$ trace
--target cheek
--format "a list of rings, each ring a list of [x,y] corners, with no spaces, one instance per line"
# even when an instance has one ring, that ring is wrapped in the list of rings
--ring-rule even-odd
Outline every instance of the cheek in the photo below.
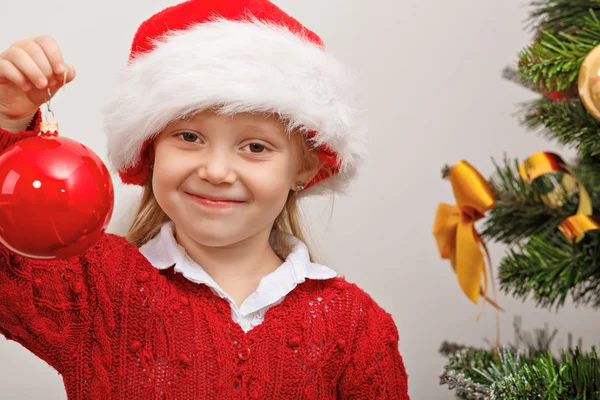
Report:
[[[154,167],[152,175],[152,183],[155,196],[159,204],[167,214],[171,214],[174,207],[174,199],[173,195],[181,184],[186,178],[186,167],[185,158],[175,154],[167,149],[159,147],[155,150],[154,161]],[[174,163],[174,158],[179,161]]]
[[[295,175],[289,165],[285,163],[276,164],[258,168],[246,169],[244,173],[246,184],[254,196],[255,200],[260,201],[280,201],[281,198],[286,199],[292,184]]]
[[[170,180],[166,179],[166,175],[164,170],[157,169],[157,164],[155,164],[155,168],[152,177],[152,183],[154,195],[156,200],[159,205],[163,210],[171,219],[174,217],[173,212],[173,202],[170,195],[172,191]]]
[[[156,146],[154,157],[154,169],[153,173],[154,177],[153,183],[161,186],[170,187],[177,186],[194,170],[194,157],[186,152],[179,151],[166,145],[162,146]]]
[[[161,192],[173,185],[175,179],[172,179],[175,177],[176,171],[173,170],[173,166],[160,156],[160,154],[157,154],[154,165],[153,176],[153,186],[157,191]]]

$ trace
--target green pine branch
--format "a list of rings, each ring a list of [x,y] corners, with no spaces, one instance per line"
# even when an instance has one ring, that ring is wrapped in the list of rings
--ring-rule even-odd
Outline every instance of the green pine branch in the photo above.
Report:
[[[525,84],[553,91],[562,91],[576,87],[580,67],[586,56],[600,41],[600,21],[593,8],[589,9],[585,16],[582,15],[578,23],[573,21],[572,29],[557,30],[553,29],[541,29],[534,43],[521,51],[519,55],[518,67],[521,78]]]
[[[490,366],[486,372],[486,376],[495,380],[490,387],[490,399],[495,400],[535,400],[539,399],[560,400],[584,400],[600,398],[600,361],[593,346],[591,351],[586,354],[579,347],[575,351],[563,352],[560,360],[555,360],[550,352],[529,360],[521,366],[514,364],[514,360],[518,358],[509,350],[502,351],[499,363]]]
[[[531,295],[538,306],[545,308],[561,307],[570,293],[575,305],[590,305],[595,308],[600,307],[600,231],[592,231],[587,233],[583,240],[576,244],[571,244],[559,233],[543,236],[533,236],[526,245],[518,246],[518,250],[511,249],[501,261],[498,272],[501,290],[506,293],[525,300]]]
[[[480,374],[475,371],[486,368],[493,363],[493,352],[465,346],[460,346],[461,349],[448,356],[448,359],[439,378],[440,385],[447,385],[449,390],[454,390],[458,397],[464,399],[473,399],[480,400],[489,399],[490,387],[489,382]],[[443,346],[460,347],[457,345],[444,342]]]
[[[566,30],[572,30],[579,26],[584,18],[589,15],[589,11],[600,11],[600,1],[596,0],[543,0],[539,1],[535,1],[531,3],[532,9],[529,16],[529,26],[539,30],[549,31],[555,33]]]
[[[531,130],[540,129],[541,134],[547,138],[565,146],[576,148],[581,157],[589,157],[600,158],[600,124],[587,111],[579,99],[573,99],[562,101],[553,101],[546,98],[542,98],[522,106],[522,124]]]
[[[459,398],[471,400],[472,399],[532,400],[537,399],[568,400],[587,400],[600,398],[600,361],[594,347],[587,354],[578,347],[574,350],[563,350],[560,359],[554,358],[550,351],[527,350],[523,351],[508,347],[501,349],[497,359],[493,359],[493,350],[479,349],[462,345],[462,349],[451,355],[448,359],[440,376],[440,385],[447,385],[449,390],[454,390]]]

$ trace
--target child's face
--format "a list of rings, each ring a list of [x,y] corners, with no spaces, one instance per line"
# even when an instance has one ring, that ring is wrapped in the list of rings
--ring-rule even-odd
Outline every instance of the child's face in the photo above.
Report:
[[[270,229],[274,221],[284,207],[289,191],[307,176],[301,173],[301,148],[296,135],[290,137],[285,131],[284,124],[275,118],[257,114],[237,114],[233,116],[225,116],[205,111],[186,121],[177,121],[168,125],[154,141],[154,159],[153,184],[155,196],[160,206],[175,223],[177,230],[202,245],[219,247],[234,244]]]

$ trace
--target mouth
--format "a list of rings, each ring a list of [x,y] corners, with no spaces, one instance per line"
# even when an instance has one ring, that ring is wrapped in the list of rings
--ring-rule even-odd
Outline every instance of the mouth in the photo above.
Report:
[[[234,200],[220,197],[216,197],[205,195],[197,195],[186,192],[195,202],[209,208],[221,209],[234,207],[245,203],[244,201]]]

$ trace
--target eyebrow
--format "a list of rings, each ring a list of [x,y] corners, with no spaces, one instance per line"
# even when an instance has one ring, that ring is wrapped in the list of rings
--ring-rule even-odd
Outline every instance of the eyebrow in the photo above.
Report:
[[[240,127],[243,129],[247,129],[260,132],[268,132],[271,130],[265,128],[259,124],[249,123],[245,123]]]
[[[268,123],[263,123],[251,121],[241,122],[239,126],[232,128],[239,132],[250,133],[274,135],[275,136],[279,136],[279,132],[277,128]],[[184,126],[196,125],[205,121],[208,117],[201,115],[189,118],[181,119],[174,121],[172,125],[172,130],[180,129]]]
[[[250,123],[245,123],[241,125],[240,129],[251,131],[253,133],[261,133],[277,135],[279,133],[277,129],[274,129],[270,127],[265,126],[262,124],[257,124],[249,122]]]

